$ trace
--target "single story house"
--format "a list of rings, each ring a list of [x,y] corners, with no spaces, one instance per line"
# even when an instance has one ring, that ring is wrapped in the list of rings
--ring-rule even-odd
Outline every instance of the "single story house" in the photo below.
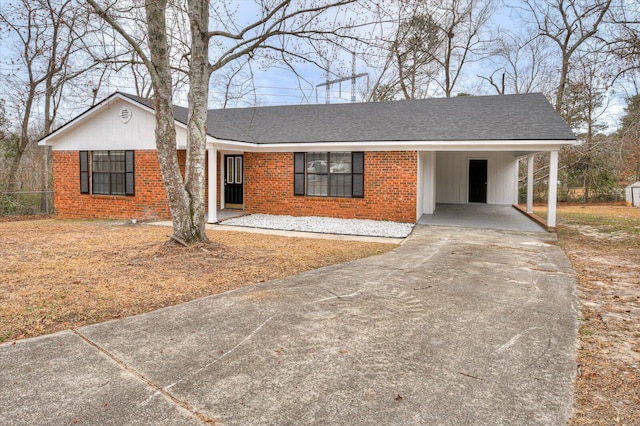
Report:
[[[532,208],[533,155],[549,152],[549,210],[547,226],[555,227],[558,155],[561,146],[575,143],[575,136],[543,95],[529,94],[448,98],[367,103],[277,106],[210,110],[208,114],[207,156],[207,190],[208,222],[216,223],[218,209],[241,209],[248,213],[307,215],[384,220],[414,223],[423,215],[433,214],[438,203],[514,205],[518,203],[518,165],[521,158],[528,161],[528,211]],[[117,92],[40,140],[39,144],[53,147],[55,209],[61,217],[86,218],[169,218],[169,213],[155,146],[155,123],[153,103],[148,99]],[[187,109],[176,105],[174,113],[180,160],[185,163]]]

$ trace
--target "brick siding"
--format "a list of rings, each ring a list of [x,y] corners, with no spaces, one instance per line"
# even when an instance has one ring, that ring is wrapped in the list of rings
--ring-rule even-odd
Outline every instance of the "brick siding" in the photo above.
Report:
[[[135,151],[135,196],[80,194],[79,159],[79,151],[53,151],[54,206],[59,217],[70,218],[131,219],[166,219],[170,218],[164,187],[159,167],[157,151],[153,150]]]
[[[317,216],[385,220],[414,223],[416,219],[417,152],[394,151],[396,152],[365,152],[365,187],[364,198],[293,196],[294,168],[293,153],[244,153],[245,178],[244,183],[245,211],[249,213],[259,213],[301,216]]]
[[[417,152],[365,152],[365,198],[293,196],[293,153],[244,153],[244,206],[245,212],[302,216],[317,216],[415,222],[416,218]],[[79,163],[79,151],[54,151],[54,174],[55,208],[60,217],[69,218],[132,219],[169,219],[170,215],[155,150],[135,151],[135,196],[123,196],[80,194]],[[185,162],[185,150],[177,152],[182,172]],[[220,184],[215,188],[220,201]],[[218,165],[221,156],[218,152]]]

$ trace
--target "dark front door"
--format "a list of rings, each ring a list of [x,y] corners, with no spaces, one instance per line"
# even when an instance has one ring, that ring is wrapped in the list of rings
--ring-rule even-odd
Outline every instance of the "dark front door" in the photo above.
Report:
[[[475,203],[487,203],[487,179],[488,175],[487,168],[487,160],[469,160],[469,182],[468,201]]]
[[[225,155],[225,179],[224,184],[225,192],[225,208],[243,208],[243,155]]]

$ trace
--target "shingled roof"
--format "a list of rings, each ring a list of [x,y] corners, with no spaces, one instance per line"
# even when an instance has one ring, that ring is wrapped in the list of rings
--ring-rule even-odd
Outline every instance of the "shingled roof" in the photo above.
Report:
[[[575,140],[575,135],[541,93],[493,96],[473,96],[365,103],[277,106],[208,110],[208,134],[217,139],[263,144],[282,143],[406,141],[497,141],[538,140]],[[175,106],[174,115],[176,120],[183,123],[187,122],[187,108]],[[148,99],[122,93],[122,95],[153,108],[153,102]]]

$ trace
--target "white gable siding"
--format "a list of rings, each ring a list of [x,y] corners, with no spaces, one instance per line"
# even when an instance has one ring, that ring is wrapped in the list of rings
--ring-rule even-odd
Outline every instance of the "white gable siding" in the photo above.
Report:
[[[114,100],[94,111],[90,111],[86,117],[80,117],[76,123],[71,123],[68,127],[52,137],[49,142],[53,142],[53,151],[99,150],[151,150],[156,149],[155,140],[155,115],[135,104],[119,99]],[[186,146],[186,132],[181,126],[176,126],[178,148]],[[121,110],[125,105],[131,112],[131,117],[128,122],[123,122],[120,117]]]
[[[463,204],[468,202],[468,165],[470,159],[488,159],[488,175],[487,204],[506,205],[516,204],[515,194],[517,194],[516,179],[515,180],[517,163],[513,153],[507,152],[436,152],[436,203]]]

